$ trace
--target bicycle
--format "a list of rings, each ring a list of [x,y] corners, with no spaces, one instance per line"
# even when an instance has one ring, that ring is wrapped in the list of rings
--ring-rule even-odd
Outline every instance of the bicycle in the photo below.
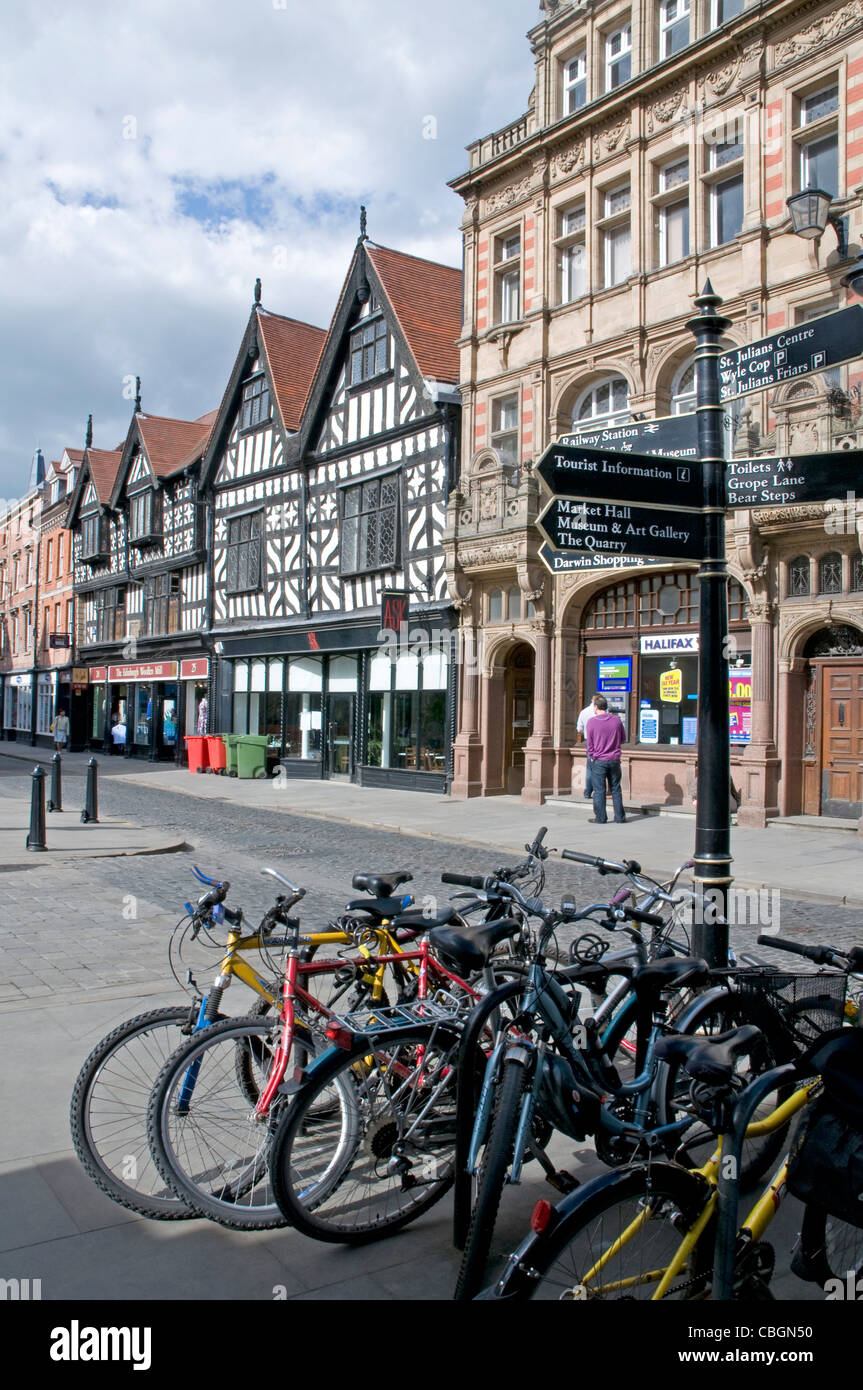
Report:
[[[85,1059],[73,1088],[69,1119],[77,1157],[93,1181],[118,1204],[152,1219],[184,1219],[194,1213],[166,1184],[153,1164],[146,1136],[147,1109],[154,1080],[181,1040],[224,1018],[220,1010],[225,991],[236,978],[259,996],[253,1016],[262,1017],[278,1005],[280,968],[266,953],[284,944],[273,935],[277,918],[268,912],[257,929],[243,936],[244,913],[224,905],[231,886],[193,868],[193,874],[208,890],[193,907],[190,902],[169,943],[169,967],[180,988],[194,990],[190,1003],[146,1011],[122,1023],[98,1042]],[[377,896],[354,900],[332,929],[304,938],[309,960],[320,947],[354,945],[356,932],[364,927],[376,930],[399,913],[409,922],[410,893],[393,897],[394,889],[412,878],[405,872],[394,875],[357,874],[353,880],[354,888],[379,890]],[[221,956],[213,987],[201,995],[190,970],[184,983],[174,965],[175,943],[181,960],[184,939],[208,942]],[[383,998],[383,979],[363,961],[349,967],[354,979],[342,979],[340,985],[372,990],[376,998]],[[252,952],[263,952],[269,970],[265,975],[243,958]],[[402,947],[388,931],[384,941],[396,956]],[[397,989],[407,988],[408,973],[396,977]],[[274,869],[265,872],[290,888],[288,881]],[[417,929],[407,925],[400,934],[406,939]],[[227,940],[218,939],[227,925]],[[392,970],[402,968],[394,959]]]
[[[306,1235],[328,1242],[360,1244],[405,1226],[440,1199],[452,1184],[457,1101],[456,1078],[466,1012],[460,998],[438,996],[380,1010],[366,1010],[334,1018],[326,1030],[334,1046],[310,1065],[303,1087],[278,1123],[270,1156],[270,1181],[284,1219]],[[494,951],[518,936],[523,926],[518,918],[497,918],[476,929],[432,928],[428,944],[448,959],[458,950],[458,967],[466,974],[478,970],[482,981],[473,998],[484,992],[490,1004],[486,1015],[494,1018],[509,998],[520,995],[524,982],[520,974],[500,987],[495,974],[513,967],[495,961]]]
[[[576,969],[549,974],[543,960],[544,943],[559,925],[604,912],[603,927],[633,930],[626,919],[660,927],[658,917],[621,904],[626,890],[608,905],[592,904],[579,912],[565,901],[559,913],[534,909],[544,922],[519,1021],[490,1057],[475,1113],[469,1146],[464,1145],[458,1169],[453,1241],[464,1250],[455,1296],[460,1301],[473,1297],[479,1286],[491,1246],[494,1224],[505,1184],[517,1184],[527,1154],[539,1159],[553,1187],[573,1179],[555,1172],[542,1150],[554,1128],[578,1140],[594,1134],[598,1156],[613,1167],[629,1160],[646,1132],[666,1125],[675,1105],[675,1072],[659,1066],[657,1043],[661,1033],[672,1028],[688,1033],[725,1025],[728,1018],[758,1020],[766,1030],[770,1064],[787,1059],[792,1048],[783,1028],[757,993],[735,995],[720,971],[720,985],[681,1005],[680,993],[702,987],[716,977],[702,961],[670,955],[630,968],[612,997],[619,1005],[603,1031],[606,1014],[582,1021],[563,987],[585,982]],[[635,1037],[634,1077],[623,1082],[615,1065],[618,1048]],[[746,1155],[746,1177],[751,1180],[773,1160],[769,1146]],[[467,1228],[467,1184],[473,1185],[472,1214]],[[677,998],[668,1003],[660,997],[671,990]]]
[[[519,1300],[537,1297],[590,1302],[597,1299],[769,1299],[774,1256],[764,1237],[787,1191],[788,1161],[786,1157],[742,1222],[738,1223],[739,1161],[743,1140],[754,1132],[779,1131],[823,1093],[837,1032],[828,1033],[803,1057],[755,1077],[742,1090],[734,1069],[739,1058],[760,1046],[759,1029],[747,1026],[715,1039],[672,1037],[660,1041],[658,1052],[681,1060],[692,1080],[691,1107],[695,1119],[708,1123],[719,1141],[710,1158],[697,1171],[651,1159],[596,1179],[554,1209],[546,1202],[537,1203],[532,1220],[532,1233],[509,1258],[502,1277],[481,1298]],[[841,1277],[838,1268],[826,1260],[825,1211],[806,1207],[801,1234],[801,1255],[811,1278]],[[753,1123],[752,1117],[764,1098],[790,1079],[796,1088],[766,1116]],[[854,1263],[843,1268],[858,1270],[863,1256],[863,1231],[855,1229]],[[849,1030],[838,1030],[841,1046]],[[855,1048],[858,1073],[862,1048]],[[811,1073],[800,1085],[801,1073]],[[824,1071],[813,1079],[812,1069]]]
[[[435,932],[459,930],[471,941],[503,938],[497,920],[478,927],[452,926],[453,912],[424,921],[396,916],[387,927],[362,924],[354,928],[356,956],[310,959],[300,945],[318,939],[299,935],[299,923],[287,915],[304,891],[295,887],[292,897],[281,901],[278,919],[285,928],[286,961],[278,1019],[233,1019],[218,1023],[184,1043],[165,1062],[154,1083],[147,1111],[147,1132],[153,1161],[167,1183],[196,1213],[236,1229],[267,1229],[286,1224],[268,1177],[268,1156],[273,1134],[288,1100],[305,1083],[307,1066],[321,1045],[320,1027],[335,1017],[334,1005],[350,985],[356,985],[350,1006],[354,1010],[366,1001],[378,1013],[390,1004],[379,985],[386,969],[398,972],[400,1005],[429,999],[451,1001],[457,1009],[468,1008],[480,997],[477,989],[437,958],[433,949]],[[337,980],[336,995],[325,1002],[308,984],[328,974]],[[496,962],[494,971],[519,974],[518,962]],[[509,939],[521,936],[520,922],[506,923]],[[406,943],[397,939],[402,932],[421,940]],[[294,1063],[293,1077],[287,1080],[290,1063]],[[474,973],[470,961],[464,975]]]

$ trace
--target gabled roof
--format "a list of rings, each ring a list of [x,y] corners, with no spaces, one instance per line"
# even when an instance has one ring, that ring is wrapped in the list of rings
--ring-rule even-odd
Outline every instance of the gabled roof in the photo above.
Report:
[[[257,311],[261,344],[265,353],[282,420],[286,430],[294,434],[299,430],[304,408],[314,376],[327,336],[326,330],[273,313],[262,308]]]
[[[168,477],[199,457],[203,451],[210,433],[210,423],[201,420],[191,421],[141,414],[136,414],[135,420],[143,447],[155,476],[161,478]]]
[[[73,452],[81,461],[74,490],[69,498],[69,509],[64,523],[68,528],[74,525],[80,505],[86,492],[88,484],[92,480],[98,501],[103,506],[109,505],[115,482],[122,459],[122,450],[101,450],[90,447],[82,452],[65,450],[71,456]]]
[[[459,352],[456,346],[462,327],[462,294],[463,276],[460,270],[366,242],[365,248],[423,377],[455,384],[459,381]]]
[[[99,502],[103,505],[109,505],[115,481],[122,457],[121,450],[99,450],[91,447],[82,454],[82,461],[88,465],[89,476],[92,480]]]

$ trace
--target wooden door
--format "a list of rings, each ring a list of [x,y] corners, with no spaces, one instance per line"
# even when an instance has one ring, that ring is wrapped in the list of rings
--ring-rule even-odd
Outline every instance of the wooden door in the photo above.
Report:
[[[532,649],[524,643],[513,652],[507,671],[507,692],[505,726],[505,789],[510,794],[518,794],[524,786],[524,747],[533,730],[534,656]]]
[[[821,798],[821,814],[826,816],[859,817],[863,811],[863,665],[850,665],[823,666]]]

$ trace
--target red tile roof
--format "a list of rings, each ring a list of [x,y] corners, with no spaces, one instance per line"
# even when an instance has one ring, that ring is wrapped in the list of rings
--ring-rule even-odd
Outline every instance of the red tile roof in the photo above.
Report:
[[[461,333],[462,317],[462,271],[366,242],[367,253],[378,275],[423,377],[455,384],[459,379],[459,352],[455,344]]]
[[[105,505],[109,504],[122,455],[122,450],[109,451],[91,448],[84,452],[99,502]]]
[[[201,456],[210,434],[210,420],[188,421],[142,414],[138,414],[136,419],[142,442],[154,473],[158,477],[168,477]]]
[[[258,317],[261,343],[265,353],[284,426],[290,432],[299,431],[304,407],[327,336],[325,330],[259,308]]]

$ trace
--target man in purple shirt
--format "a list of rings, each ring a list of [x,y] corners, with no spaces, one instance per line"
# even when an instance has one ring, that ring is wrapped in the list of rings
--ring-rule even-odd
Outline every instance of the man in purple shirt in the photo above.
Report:
[[[622,722],[616,714],[609,712],[606,698],[600,695],[594,698],[595,713],[586,726],[587,755],[591,762],[594,816],[590,823],[606,823],[606,783],[611,791],[615,823],[625,823],[621,786],[620,750],[625,738],[625,733]]]

